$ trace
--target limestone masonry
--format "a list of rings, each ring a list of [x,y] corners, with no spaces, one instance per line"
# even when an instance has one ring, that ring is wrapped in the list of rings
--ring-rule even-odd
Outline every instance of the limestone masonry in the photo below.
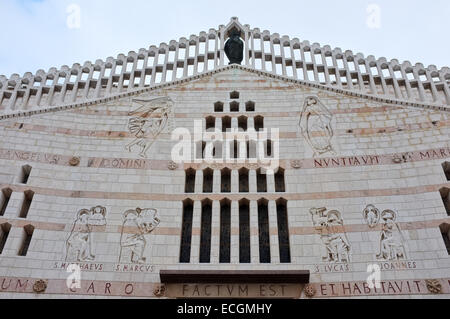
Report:
[[[450,298],[450,69],[368,57],[254,29],[232,18],[229,24],[197,35],[101,61],[24,75],[0,76],[0,298],[199,298]],[[244,44],[242,65],[230,64],[223,47],[232,33],[239,34]]]

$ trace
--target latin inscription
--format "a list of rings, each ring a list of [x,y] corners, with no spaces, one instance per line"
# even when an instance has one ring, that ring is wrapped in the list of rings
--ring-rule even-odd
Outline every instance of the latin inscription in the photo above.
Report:
[[[92,263],[78,263],[58,262],[53,263],[53,269],[58,269],[66,271],[70,264],[74,264],[79,266],[81,271],[96,272],[109,272],[132,273],[150,273],[154,272],[155,268],[153,265],[139,264],[114,264]]]
[[[25,161],[38,162],[52,164],[62,164],[62,156],[53,154],[42,153],[22,151],[10,150],[0,149],[0,158],[10,160],[16,160]]]
[[[349,264],[343,263],[345,264],[318,264],[314,266],[314,272],[319,273],[341,273],[350,272],[351,268]]]
[[[346,282],[340,283],[318,284],[317,287],[318,295],[315,297],[330,297],[337,296],[341,297],[358,296],[391,295],[415,295],[428,294],[430,293],[427,288],[425,280],[395,280],[391,281],[380,281],[380,287],[371,289],[367,282]],[[450,279],[446,288],[446,293],[450,293]]]
[[[324,159],[315,159],[314,164],[315,168],[341,167],[357,166],[378,165],[382,162],[380,156],[356,156],[354,157],[344,157]]]
[[[146,160],[138,159],[126,159],[116,158],[112,159],[104,158],[92,158],[88,160],[88,167],[99,168],[103,168],[126,169],[149,169],[150,162]]]
[[[172,297],[195,298],[299,298],[301,293],[301,285],[285,284],[197,284],[186,284],[174,285],[167,285],[167,295]]]
[[[200,285],[190,284],[175,284],[166,286],[166,297],[173,298],[287,298],[299,298],[303,289],[303,285],[295,284],[288,284],[284,285],[278,284],[204,284]],[[431,294],[427,287],[426,280],[391,280],[380,282],[380,287],[371,289],[366,282],[317,283],[313,284],[317,292],[314,298],[324,298],[360,296],[395,295],[416,295]],[[46,293],[61,294],[108,296],[139,297],[155,297],[154,290],[159,284],[151,283],[95,281],[82,281],[80,289],[67,289],[65,280],[49,280]],[[24,278],[0,277],[0,292],[19,293],[33,293],[33,285],[37,279]],[[436,281],[442,285],[442,294],[450,294],[450,279],[440,279]]]

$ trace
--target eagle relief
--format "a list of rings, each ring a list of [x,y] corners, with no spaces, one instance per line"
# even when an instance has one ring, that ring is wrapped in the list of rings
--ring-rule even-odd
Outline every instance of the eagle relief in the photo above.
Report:
[[[148,152],[158,137],[164,130],[168,126],[173,110],[174,103],[170,97],[158,97],[160,98],[146,99],[133,99],[132,102],[139,104],[140,107],[129,113],[130,118],[128,122],[128,129],[134,138],[133,141],[126,146],[127,151],[132,152],[135,147],[140,148],[139,156],[143,158],[147,158]]]
[[[363,217],[370,228],[374,228],[381,224],[381,230],[379,242],[379,251],[376,257],[378,260],[387,261],[398,261],[407,259],[405,244],[405,239],[399,225],[396,221],[397,217],[397,213],[392,210],[385,210],[382,212],[373,205],[368,205],[363,212]]]
[[[321,101],[315,96],[307,96],[303,106],[299,124],[302,134],[313,151],[314,153],[313,158],[327,153],[335,154],[332,144],[332,140],[334,136],[333,126],[332,128],[333,115]]]

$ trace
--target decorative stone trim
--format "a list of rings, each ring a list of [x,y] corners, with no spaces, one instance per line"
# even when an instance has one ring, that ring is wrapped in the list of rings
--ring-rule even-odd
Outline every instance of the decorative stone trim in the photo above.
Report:
[[[306,297],[311,298],[315,296],[317,292],[316,288],[313,285],[309,284],[307,285],[306,285],[304,289],[305,295]]]
[[[33,287],[33,291],[36,293],[40,294],[45,292],[47,288],[48,282],[48,280],[38,280],[34,283]]]
[[[440,294],[442,291],[442,284],[438,281],[440,280],[426,280],[426,285],[429,292],[433,294]]]
[[[72,157],[69,162],[69,165],[74,167],[79,165],[80,163],[80,158],[78,157]]]
[[[166,292],[166,288],[164,284],[162,284],[160,285],[156,287],[155,287],[154,291],[154,295],[159,298],[164,297]]]
[[[94,99],[88,102],[75,103],[56,107],[9,114],[0,116],[0,120],[27,117],[35,115],[80,108],[96,104],[100,104],[130,96],[158,90],[164,88],[172,87],[195,80],[207,77],[217,73],[233,69],[238,69],[271,78],[292,83],[297,85],[315,88],[354,97],[363,98],[377,102],[391,104],[399,106],[408,106],[425,109],[431,109],[437,111],[441,111],[450,112],[450,107],[443,105],[423,102],[412,102],[386,97],[381,97],[374,95],[363,93],[356,93],[350,90],[344,89],[338,89],[328,85],[313,83],[302,80],[292,79],[286,76],[275,75],[268,72],[254,69],[253,68],[239,65],[222,66],[213,71],[209,71],[202,74],[188,77],[170,83],[158,84],[151,87],[140,89],[134,89],[129,92],[125,92],[102,98]]]
[[[173,171],[174,170],[178,169],[179,165],[178,167],[178,164],[173,161],[169,161],[168,165],[168,169]]]
[[[291,161],[291,167],[295,169],[299,169],[302,168],[302,161],[298,160],[295,160]]]

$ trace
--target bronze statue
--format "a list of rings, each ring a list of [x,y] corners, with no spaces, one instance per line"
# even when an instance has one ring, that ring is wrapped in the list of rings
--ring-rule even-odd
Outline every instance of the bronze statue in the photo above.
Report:
[[[231,33],[230,37],[226,43],[225,44],[225,52],[230,62],[229,64],[241,64],[243,59],[243,54],[244,44],[242,40],[240,38],[240,32],[237,30],[233,30]]]

